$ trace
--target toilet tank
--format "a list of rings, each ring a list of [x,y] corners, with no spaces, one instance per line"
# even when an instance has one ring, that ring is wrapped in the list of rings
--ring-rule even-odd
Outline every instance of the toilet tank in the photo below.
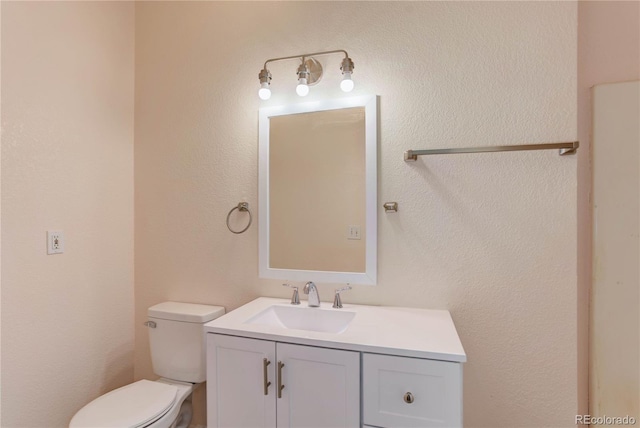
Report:
[[[148,309],[148,326],[151,354],[154,373],[164,378],[186,382],[199,383],[206,381],[205,339],[204,324],[224,314],[226,310],[222,307],[198,304],[174,302],[165,302],[153,306]]]

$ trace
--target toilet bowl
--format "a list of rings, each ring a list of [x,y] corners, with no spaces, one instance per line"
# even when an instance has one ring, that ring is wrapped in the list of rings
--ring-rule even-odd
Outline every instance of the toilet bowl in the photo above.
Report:
[[[147,325],[149,330],[152,360],[155,373],[163,377],[155,381],[141,380],[122,387],[102,395],[86,405],[76,413],[69,424],[69,428],[109,427],[128,428],[187,428],[191,422],[192,412],[191,399],[192,393],[198,385],[206,380],[206,367],[203,324],[224,314],[224,307],[172,302],[166,302],[149,308]]]
[[[165,428],[187,428],[191,419],[191,405],[190,401],[193,385],[173,382],[165,379],[161,379],[157,381],[141,380],[112,391],[100,397],[88,404],[75,414],[69,426],[74,428],[103,427],[121,427],[140,428],[144,427]]]

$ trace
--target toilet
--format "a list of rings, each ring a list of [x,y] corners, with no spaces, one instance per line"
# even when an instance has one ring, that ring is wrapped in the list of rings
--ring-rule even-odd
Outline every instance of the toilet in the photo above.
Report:
[[[219,317],[225,313],[224,307],[174,302],[165,302],[148,308],[148,327],[153,370],[161,378],[155,381],[141,380],[104,394],[86,405],[75,414],[70,423],[69,428],[107,427],[130,428],[185,428],[189,426],[192,417],[191,396],[196,386],[206,380],[205,339],[203,325],[207,322]]]

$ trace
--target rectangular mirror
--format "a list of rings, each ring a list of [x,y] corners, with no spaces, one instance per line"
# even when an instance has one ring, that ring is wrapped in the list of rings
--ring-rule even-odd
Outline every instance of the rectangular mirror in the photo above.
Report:
[[[260,109],[259,122],[259,272],[261,278],[337,283],[376,284],[377,269],[377,97],[365,96]]]

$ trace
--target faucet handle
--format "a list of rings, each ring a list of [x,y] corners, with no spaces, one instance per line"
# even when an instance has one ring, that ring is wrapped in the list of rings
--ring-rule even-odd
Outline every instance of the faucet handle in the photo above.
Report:
[[[352,289],[352,287],[347,285],[347,286],[340,288],[335,290],[335,296],[333,306],[333,308],[342,308],[343,306],[341,300],[340,293],[344,291],[347,291]]]
[[[293,289],[293,294],[291,298],[291,304],[294,305],[299,305],[300,303],[298,288],[298,286],[294,286],[287,283],[284,283],[283,286],[285,286],[289,287]]]

